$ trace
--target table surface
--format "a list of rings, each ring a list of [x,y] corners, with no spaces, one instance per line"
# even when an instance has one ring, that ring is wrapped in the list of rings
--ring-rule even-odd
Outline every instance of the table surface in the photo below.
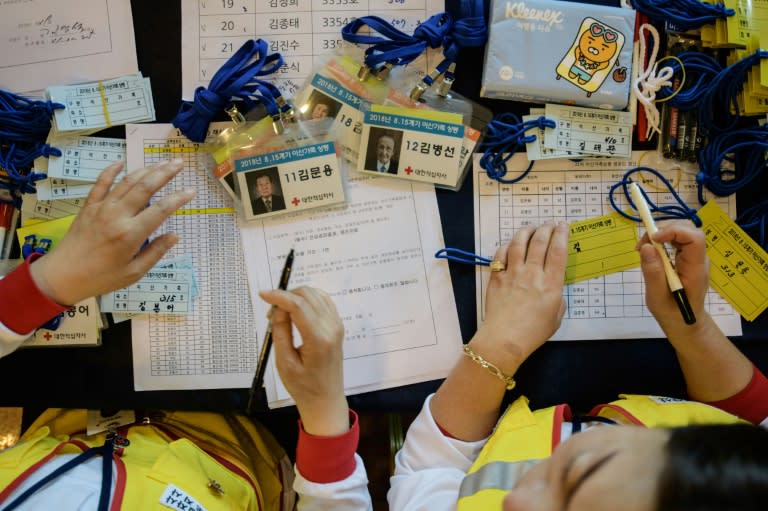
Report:
[[[247,396],[246,389],[134,392],[133,385],[130,324],[126,322],[104,330],[102,346],[96,348],[24,349],[0,360],[0,383],[6,390],[0,399],[0,406],[49,407],[84,407],[102,409],[136,408],[201,409],[207,410],[244,409]],[[546,344],[525,363],[516,376],[518,387],[509,397],[524,393],[536,407],[566,402],[582,412],[595,404],[613,399],[620,393],[645,393],[684,397],[685,387],[673,350],[664,339],[638,339],[630,340],[552,342]],[[180,2],[132,0],[139,67],[142,73],[151,78],[158,122],[170,122],[179,107],[181,86],[181,65]],[[446,246],[472,247],[474,243],[472,214],[472,183],[469,178],[459,192],[437,190]],[[426,396],[437,388],[440,382],[434,381],[349,397],[351,406],[361,411],[413,411],[418,409]],[[495,113],[506,111],[524,114],[531,105],[478,99],[483,49],[463,50],[459,60],[455,90],[490,107]],[[476,329],[475,268],[451,264],[450,268],[463,338],[468,341]],[[768,313],[751,323],[742,320],[744,335],[733,340],[764,372],[768,369]],[[759,182],[738,194],[739,211],[759,200],[758,191],[768,189],[768,176],[763,175]],[[124,128],[112,128],[104,136],[124,136]],[[447,0],[447,10],[453,11],[458,0]]]

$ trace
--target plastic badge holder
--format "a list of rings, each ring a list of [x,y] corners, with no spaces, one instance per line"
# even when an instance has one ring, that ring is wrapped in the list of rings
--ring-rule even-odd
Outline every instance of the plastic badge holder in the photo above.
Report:
[[[327,118],[307,121],[300,120],[286,125],[283,133],[274,135],[244,146],[230,145],[227,150],[232,171],[232,180],[240,198],[238,206],[243,219],[247,221],[260,220],[264,218],[344,202],[345,196],[336,143],[329,135],[334,119]],[[257,133],[264,135],[263,127]]]

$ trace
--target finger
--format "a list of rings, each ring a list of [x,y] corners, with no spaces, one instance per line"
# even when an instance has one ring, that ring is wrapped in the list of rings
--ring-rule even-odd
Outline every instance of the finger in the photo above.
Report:
[[[194,189],[186,189],[181,191],[175,192],[153,203],[148,207],[144,208],[141,212],[136,215],[135,220],[142,232],[146,233],[144,237],[152,233],[169,217],[195,196],[196,192]]]
[[[157,264],[162,258],[178,241],[178,236],[173,233],[165,233],[152,240],[147,246],[140,250],[134,258],[129,264],[129,275],[138,275],[135,280],[138,280]]]
[[[305,334],[311,333],[311,328],[317,316],[313,314],[309,313],[310,307],[304,298],[291,291],[275,290],[270,291],[260,291],[259,294],[262,299],[271,304],[288,313],[292,322],[294,323],[305,341],[309,336]]]
[[[97,180],[88,195],[84,203],[83,207],[86,207],[88,204],[102,200],[108,193],[116,177],[123,169],[123,162],[119,161],[105,168],[100,174]]]
[[[708,261],[706,251],[706,238],[701,230],[700,230],[678,222],[667,225],[653,236],[654,241],[661,243],[668,242],[676,249],[675,260],[683,262],[688,266],[708,266]]]
[[[550,245],[550,240],[555,227],[550,221],[540,226],[533,234],[529,242],[526,257],[526,263],[530,263],[537,266],[543,266],[548,249]]]
[[[293,334],[292,325],[289,314],[286,311],[276,308],[271,313],[273,347],[275,352],[275,360],[279,371],[288,370],[301,365],[301,361],[300,356],[293,346]]]
[[[547,271],[555,275],[564,277],[567,264],[567,256],[569,233],[569,228],[566,223],[562,222],[556,225],[550,239],[550,243],[547,252],[544,266]]]
[[[640,249],[641,267],[647,291],[656,292],[667,287],[667,282],[664,267],[660,255],[654,246],[650,244],[644,244]]]
[[[524,263],[526,256],[529,241],[534,231],[534,227],[526,227],[516,231],[509,245],[507,257],[508,267]]]
[[[507,264],[509,243],[502,243],[496,250],[495,255],[494,253],[493,261],[499,261],[503,263],[506,269]],[[491,278],[494,278],[494,274],[503,273],[503,269],[502,271],[491,271]]]
[[[142,210],[153,195],[183,169],[183,163],[181,159],[176,159],[171,162],[155,168],[134,185],[124,196],[123,202],[127,207],[129,211],[135,214]]]
[[[127,173],[122,180],[115,185],[110,192],[109,197],[114,200],[119,200],[139,181],[155,167],[153,166],[139,169],[132,172]]]
[[[324,316],[336,313],[336,309],[334,304],[329,295],[320,289],[308,287],[300,287],[291,291],[303,297],[310,305],[313,310],[320,316]]]

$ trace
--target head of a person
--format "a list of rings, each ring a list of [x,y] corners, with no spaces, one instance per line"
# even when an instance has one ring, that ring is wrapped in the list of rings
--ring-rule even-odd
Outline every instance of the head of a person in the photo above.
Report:
[[[394,154],[395,144],[395,139],[393,135],[389,134],[383,134],[377,139],[376,153],[378,161],[383,164],[388,164]]]
[[[311,113],[311,119],[320,119],[328,117],[330,114],[331,109],[330,105],[325,102],[317,101],[313,107]]]
[[[768,501],[768,430],[752,425],[701,425],[670,429],[623,426],[594,428],[571,437],[556,448],[551,457],[538,463],[522,476],[505,498],[503,504],[503,511],[754,511],[766,509]]]
[[[272,196],[273,192],[273,185],[272,178],[270,175],[266,174],[260,176],[256,178],[256,188],[258,193],[260,197],[264,198],[268,198]]]

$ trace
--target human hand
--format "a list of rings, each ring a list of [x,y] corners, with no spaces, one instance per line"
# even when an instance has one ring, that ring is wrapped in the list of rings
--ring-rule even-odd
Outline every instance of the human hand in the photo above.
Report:
[[[670,243],[675,249],[674,265],[682,283],[694,314],[698,318],[705,314],[704,306],[706,294],[709,286],[709,262],[706,252],[706,240],[704,234],[689,221],[673,221],[661,226],[652,239],[658,243]],[[641,266],[645,282],[646,304],[662,328],[669,335],[668,329],[686,328],[678,307],[669,288],[660,256],[645,233],[637,246],[641,257]]]
[[[146,207],[151,197],[183,168],[181,159],[159,164],[130,173],[110,190],[115,178],[123,168],[122,161],[111,165],[102,172],[66,235],[48,254],[31,264],[30,269],[32,277],[39,289],[54,301],[62,305],[72,305],[86,298],[99,295],[128,286],[138,280],[159,261],[162,257],[179,239],[175,234],[167,233],[157,237],[141,250],[142,244],[170,215],[194,196],[195,191],[191,189],[175,192]]]
[[[567,245],[569,232],[567,224],[557,224],[546,223],[537,229],[527,227],[517,231],[508,245],[501,246],[497,251],[494,260],[506,262],[506,270],[491,273],[486,295],[485,318],[471,342],[473,350],[497,366],[506,374],[513,374],[525,359],[552,336],[559,326],[566,308],[563,296],[563,289],[567,256]]]
[[[275,290],[259,292],[260,298],[274,306],[271,313],[273,345],[277,369],[286,388],[295,401],[306,433],[319,436],[335,436],[345,433],[349,428],[348,407],[344,393],[343,372],[343,350],[344,327],[333,302],[326,293],[318,289],[303,287],[290,291]],[[296,325],[302,339],[302,345],[295,349],[293,343],[292,324]]]

